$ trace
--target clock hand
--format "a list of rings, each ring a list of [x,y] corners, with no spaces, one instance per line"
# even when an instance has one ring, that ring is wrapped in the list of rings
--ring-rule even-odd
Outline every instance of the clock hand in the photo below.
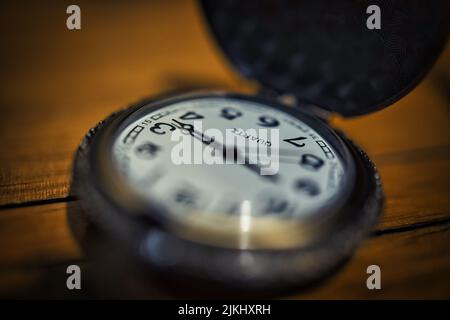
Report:
[[[199,140],[203,143],[207,145],[213,144],[213,148],[217,149],[220,147],[223,149],[227,149],[227,147],[219,142],[215,141],[214,137],[210,138],[209,137],[204,135],[204,133],[193,129],[187,131],[195,138]],[[299,155],[298,151],[293,150],[289,149],[285,149],[279,148],[279,156],[282,157],[298,157]],[[251,148],[248,149],[250,154],[259,154],[259,152],[258,151],[254,152]],[[208,141],[205,141],[204,137],[208,137]],[[214,146],[214,145],[218,147],[214,147]]]
[[[203,143],[207,145],[211,145],[215,149],[221,149],[223,158],[225,161],[228,159],[227,155],[229,155],[231,150],[233,150],[233,155],[235,160],[240,157],[244,159],[244,163],[238,163],[244,166],[248,169],[256,173],[261,177],[265,179],[275,183],[279,180],[279,176],[277,174],[273,175],[261,175],[262,167],[258,164],[250,163],[249,159],[247,155],[242,156],[237,147],[233,147],[231,148],[217,141],[215,141],[214,137],[210,138],[211,137],[206,136],[201,132],[192,129],[191,134],[194,138],[199,139]],[[208,141],[205,141],[204,137],[208,137]]]
[[[280,157],[297,157],[302,154],[300,153],[296,150],[282,148],[278,148],[278,153]],[[249,148],[249,153],[252,154],[259,154],[259,148]],[[271,147],[267,147],[266,146],[267,150],[272,150],[272,148]]]
[[[290,163],[294,164],[298,163],[298,159],[300,158],[301,154],[296,153],[296,154],[291,153],[293,154],[279,154],[278,159],[279,163],[285,163],[289,164]],[[251,156],[252,155],[261,156],[261,154],[257,152],[249,152]]]
[[[260,165],[256,163],[257,164],[250,163],[250,161],[247,155],[245,154],[243,158],[244,158],[244,163],[240,165],[242,165],[261,176],[261,177],[270,181],[274,183],[278,182],[279,178],[278,174],[272,175],[261,175],[261,173],[262,169]],[[242,155],[236,147],[233,148],[233,155],[235,155],[235,158],[238,158],[240,154],[242,158]],[[226,158],[226,155],[223,156]]]

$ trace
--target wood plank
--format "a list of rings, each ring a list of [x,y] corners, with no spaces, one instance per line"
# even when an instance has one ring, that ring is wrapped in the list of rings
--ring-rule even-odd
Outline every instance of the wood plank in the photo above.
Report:
[[[20,119],[19,112],[14,120],[12,116],[4,127],[6,131],[0,137],[0,145],[3,150],[10,150],[0,154],[0,204],[16,203],[62,197],[67,195],[70,178],[70,170],[74,153],[79,142],[87,130],[97,122],[109,113],[91,103],[92,111],[70,109],[52,113],[51,119],[41,122],[37,122],[32,118]],[[424,104],[397,108],[391,118],[390,110],[383,110],[388,114],[375,121],[371,118],[379,115],[370,116],[363,121],[359,119],[344,122],[339,126],[360,144],[369,154],[373,154],[374,160],[377,164],[377,157],[386,154],[417,149],[433,148],[450,145],[450,117],[446,113],[447,108],[435,106],[423,126],[417,125],[418,120],[430,107]],[[31,130],[21,131],[17,134],[12,134],[14,128],[18,128],[23,120],[28,123],[36,123]],[[415,115],[412,119],[404,121],[402,117],[411,114]]]
[[[0,205],[63,197],[67,195],[71,163],[74,151],[87,130],[110,113],[144,97],[183,87],[216,87],[238,91],[251,91],[254,84],[241,80],[211,40],[195,2],[138,2],[123,7],[116,4],[103,5],[83,1],[78,4],[83,8],[85,25],[80,32],[66,31],[62,17],[65,11],[64,4],[52,5],[31,3],[3,4],[0,16],[2,31],[0,59],[2,66],[0,97],[1,112],[0,123],[0,149],[9,151],[0,153]],[[450,145],[450,118],[446,93],[440,89],[436,79],[449,77],[450,48],[446,49],[431,75],[413,92],[390,108],[371,115],[349,120],[336,118],[332,122],[357,141],[371,155]],[[178,26],[183,20],[183,27]]]
[[[381,223],[381,229],[392,228],[433,220],[445,219],[450,217],[450,176],[450,147],[428,149],[411,152],[395,153],[375,156],[374,160],[378,165],[381,174],[386,196],[386,210]],[[15,186],[9,186],[7,190],[10,194],[20,196]],[[59,196],[67,196],[67,186],[60,186],[65,191]],[[29,215],[26,209],[16,211],[18,216],[22,213]],[[34,193],[28,192],[26,196],[30,197]],[[35,207],[36,211],[42,210]],[[45,157],[41,160],[45,163]],[[9,194],[5,193],[5,197]]]
[[[408,299],[439,299],[450,297],[450,283],[449,279],[450,265],[449,245],[450,241],[450,223],[428,228],[422,228],[408,232],[391,234],[372,238],[363,245],[348,265],[334,277],[325,282],[320,286],[306,293],[292,296],[292,298],[313,299]],[[366,270],[368,266],[374,264],[381,267],[381,290],[368,290],[366,286],[367,275]]]
[[[77,213],[78,207],[76,201],[67,203],[57,203],[0,210],[0,266],[10,268],[26,266],[47,265],[67,260],[81,258],[81,254],[77,243],[73,237],[67,214],[69,209]],[[392,179],[386,179],[391,182],[384,185],[387,195],[387,203],[385,212],[377,228],[380,231],[406,227],[429,222],[450,219],[450,200],[448,196],[450,189],[450,157],[437,157],[432,161],[423,161],[426,156],[419,157],[409,157],[410,161],[399,165],[395,161],[401,161],[401,158],[385,157],[382,162],[385,173]],[[446,149],[444,155],[448,154],[450,151]],[[401,181],[401,185],[394,182]],[[429,188],[431,183],[434,188]]]
[[[82,258],[79,246],[74,238],[67,220],[67,207],[76,205],[72,202],[0,210],[0,271],[0,288],[4,282],[7,289],[12,282],[17,289],[27,292],[26,287],[31,283],[40,284],[42,278],[47,279],[47,270],[35,271],[41,268],[60,264],[65,265],[71,261],[76,261]],[[449,165],[448,148],[438,148],[424,152],[394,153],[376,157],[376,161],[380,164],[383,173],[391,178],[385,180],[385,189],[388,196],[386,212],[377,230],[387,230],[429,221],[448,218],[449,214]],[[341,281],[322,292],[311,294],[312,298],[333,297],[359,297],[370,298],[372,293],[362,292],[360,288],[354,291],[362,278],[361,271],[361,263],[359,263],[359,281],[352,280],[352,272],[346,270],[347,274]],[[402,248],[390,241],[373,243],[368,251],[375,250],[379,244],[382,251],[403,252]],[[422,289],[408,292],[412,297],[430,297],[434,294],[445,293],[445,288],[439,288],[434,291],[420,293]],[[401,297],[403,293],[400,288],[405,284],[400,283],[397,287],[385,293],[389,297]],[[429,239],[431,245],[441,245],[433,239]],[[410,275],[408,271],[407,282],[418,275]],[[363,254],[362,259],[369,261],[369,255]],[[333,296],[341,290],[345,291],[343,295]],[[440,240],[448,249],[448,241]],[[368,250],[365,244],[359,252]],[[57,269],[61,278],[61,266]],[[388,255],[389,259],[380,261],[390,261],[392,257]],[[347,285],[350,280],[351,286]]]
[[[64,26],[65,4],[5,3],[0,11],[0,18],[2,30],[0,60],[2,64],[0,95],[1,112],[0,123],[0,147],[8,152],[0,152],[0,204],[25,202],[66,196],[72,157],[78,144],[88,129],[96,124],[110,113],[148,96],[176,89],[218,86],[239,89],[240,84],[232,70],[224,64],[208,37],[195,2],[137,2],[123,7],[116,3],[106,5],[81,0],[84,26],[80,32],[70,32]],[[183,27],[179,27],[179,21],[183,21]]]
[[[450,219],[450,213],[450,160],[450,147],[442,147],[411,152],[395,153],[377,156],[373,159],[378,166],[382,179],[386,200],[386,209],[380,225],[380,229],[396,228],[434,220]]]
[[[447,276],[450,271],[450,258],[448,254],[450,237],[450,223],[444,223],[435,226],[420,228],[410,231],[374,236],[365,242],[345,267],[341,270],[318,285],[306,290],[294,291],[282,297],[288,299],[375,299],[408,298],[421,299],[450,297],[450,283]],[[133,266],[127,266],[125,270],[121,268],[115,269],[114,263],[80,262],[73,260],[62,260],[59,264],[47,266],[41,265],[35,268],[19,267],[0,271],[0,296],[11,297],[92,298],[169,298],[191,296],[196,292],[180,292],[164,285],[151,276],[145,280],[137,276]],[[79,292],[70,292],[65,288],[66,270],[67,266],[74,263],[81,265],[83,277],[83,290]],[[368,266],[374,264],[381,267],[381,290],[368,290],[366,286],[367,275],[366,270]]]
[[[81,251],[68,222],[67,209],[74,206],[74,203],[58,203],[54,204],[5,210],[0,211],[0,270],[11,269],[19,267],[35,267],[41,265],[47,266],[70,260],[76,260],[81,258]]]
[[[387,155],[378,157],[383,178],[387,199],[385,212],[376,230],[394,229],[434,221],[450,219],[450,164],[450,148],[442,148],[427,152],[395,154]],[[0,266],[16,266],[57,263],[66,259],[75,259],[80,257],[79,250],[71,232],[67,219],[68,208],[75,210],[77,206],[75,202],[70,202],[6,209],[0,210]]]

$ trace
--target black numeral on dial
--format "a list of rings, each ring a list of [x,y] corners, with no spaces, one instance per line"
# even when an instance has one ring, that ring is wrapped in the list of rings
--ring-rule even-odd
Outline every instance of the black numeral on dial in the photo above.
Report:
[[[242,116],[242,112],[239,111],[232,108],[227,107],[222,109],[220,116],[228,120],[233,120],[241,116]]]
[[[168,133],[162,128],[164,127],[168,127],[169,131],[173,131],[177,128],[175,126],[167,123],[164,123],[160,122],[162,123],[157,123],[153,126],[150,129],[150,131],[156,134],[162,135],[166,133]]]
[[[175,123],[174,125],[178,128],[182,130],[184,130],[192,134],[194,130],[194,126],[191,124],[181,122],[175,119],[173,119],[171,120]]]
[[[301,142],[300,143],[297,141],[301,141],[307,139],[307,137],[299,137],[295,138],[285,139],[283,141],[287,142],[297,147],[304,147],[305,145],[305,143]]]
[[[261,116],[260,118],[259,116],[259,121],[257,124],[257,125],[265,127],[275,127],[279,125],[279,121],[276,119],[272,117],[268,116]]]
[[[167,127],[169,131],[174,131],[177,127],[181,130],[186,131],[192,135],[194,131],[194,126],[191,124],[181,122],[175,119],[172,119],[173,123],[165,123],[161,122],[156,124],[150,128],[150,131],[156,134],[162,135],[167,133],[168,132],[162,128]]]
[[[274,197],[270,197],[266,200],[263,212],[266,213],[280,214],[286,211],[289,207],[289,202],[285,199]]]
[[[136,147],[135,152],[138,157],[145,159],[150,159],[154,157],[161,149],[161,147],[151,142],[146,142]]]
[[[299,164],[305,169],[311,171],[316,171],[320,169],[324,164],[324,161],[320,158],[314,155],[310,154],[303,154],[302,156]]]
[[[315,181],[308,179],[298,179],[297,181],[296,179],[294,186],[295,190],[300,191],[298,192],[304,193],[310,196],[314,196],[319,195],[320,191],[319,187]]]
[[[173,194],[173,200],[177,205],[188,208],[195,208],[197,204],[198,200],[198,198],[197,194],[193,190],[186,187],[179,187]]]
[[[179,117],[180,119],[185,120],[195,120],[202,119],[205,117],[195,112],[188,112],[183,115]]]

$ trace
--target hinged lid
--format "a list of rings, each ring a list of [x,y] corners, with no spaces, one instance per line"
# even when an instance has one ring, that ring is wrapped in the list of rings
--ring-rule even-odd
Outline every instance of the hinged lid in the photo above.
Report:
[[[220,45],[236,67],[247,77],[254,79],[278,92],[294,94],[300,100],[346,116],[365,114],[388,106],[409,92],[423,77],[431,67],[446,42],[448,29],[447,18],[448,9],[445,1],[433,0],[383,1],[328,1],[324,0],[296,1],[269,1],[203,0],[202,5],[211,28]],[[381,29],[368,29],[367,19],[375,13],[366,13],[368,5],[377,5],[380,9]]]

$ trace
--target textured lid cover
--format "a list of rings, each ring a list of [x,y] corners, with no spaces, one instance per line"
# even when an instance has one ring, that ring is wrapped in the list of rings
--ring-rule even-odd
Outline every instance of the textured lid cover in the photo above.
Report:
[[[206,17],[217,40],[233,63],[246,77],[259,81],[262,85],[283,93],[295,94],[300,100],[346,116],[365,114],[386,107],[406,94],[420,81],[435,61],[446,42],[448,29],[447,20],[448,9],[445,1],[434,0],[372,1],[355,0],[335,1],[318,0],[274,1],[203,0],[202,4]],[[365,13],[369,5],[378,5],[381,10],[381,30],[369,30],[365,24],[371,14]]]

